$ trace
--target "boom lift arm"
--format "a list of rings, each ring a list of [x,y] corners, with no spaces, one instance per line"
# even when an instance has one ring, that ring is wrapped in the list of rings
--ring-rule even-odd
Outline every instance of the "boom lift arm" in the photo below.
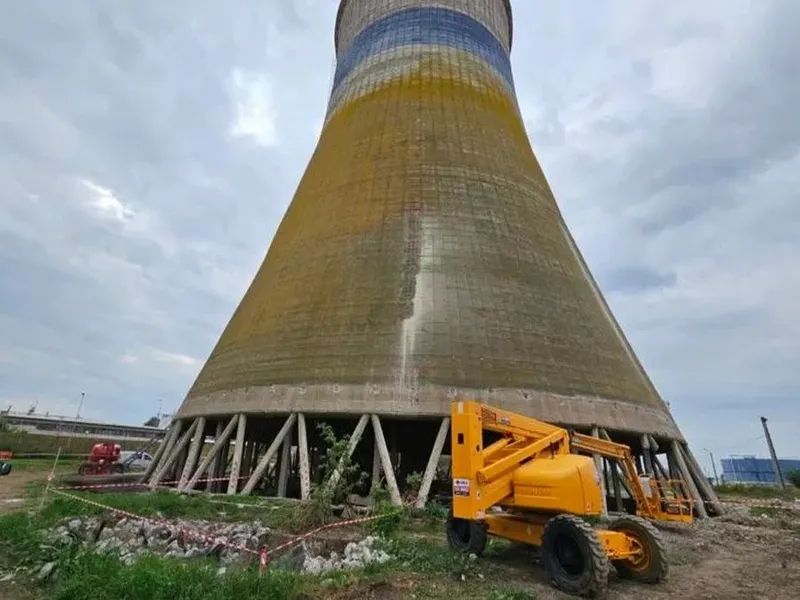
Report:
[[[636,515],[658,521],[671,521],[689,523],[693,522],[693,501],[683,487],[683,483],[678,480],[662,482],[655,478],[648,480],[651,494],[647,494],[638,474],[629,446],[573,432],[570,437],[573,450],[597,455],[617,461],[621,467],[636,506]]]

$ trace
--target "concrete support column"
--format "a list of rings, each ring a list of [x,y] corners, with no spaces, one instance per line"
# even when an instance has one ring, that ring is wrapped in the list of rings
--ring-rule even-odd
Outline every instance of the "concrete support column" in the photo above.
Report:
[[[402,500],[395,477],[388,450],[379,417],[373,414],[371,417],[377,445],[384,473],[391,497],[392,503],[398,506],[402,505]]]
[[[225,458],[220,456],[225,448],[230,437],[239,420],[239,415],[234,415],[225,427],[220,433],[221,421],[217,424],[217,430],[219,433],[216,437],[214,445],[211,451],[201,462],[201,463],[182,490],[193,490],[199,480],[207,470],[212,478],[216,477],[218,474],[216,470],[220,465],[224,463]],[[217,487],[213,484],[210,489],[212,490]],[[209,468],[212,463],[214,464],[214,469]]]
[[[438,463],[440,458],[450,425],[450,417],[445,417],[442,421],[429,458],[424,474],[418,497],[415,506],[420,509],[425,507],[433,480],[436,474]]]
[[[293,426],[297,416],[293,412],[287,419],[279,432],[254,470],[246,484],[242,490],[242,494],[246,495],[251,493],[264,474],[274,456]]]
[[[299,463],[301,490],[301,500],[309,500],[311,491],[310,486],[310,470],[309,451],[307,437],[306,422],[305,417],[302,413],[298,415],[298,443]]]
[[[236,442],[227,491],[227,495],[235,495],[239,486],[239,480],[241,464],[244,450],[245,440],[245,436],[247,421],[247,416],[241,413],[238,423]]]

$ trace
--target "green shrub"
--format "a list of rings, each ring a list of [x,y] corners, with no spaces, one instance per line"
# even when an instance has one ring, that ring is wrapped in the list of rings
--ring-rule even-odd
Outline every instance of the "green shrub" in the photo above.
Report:
[[[347,504],[350,494],[358,487],[364,485],[368,476],[347,453],[350,440],[349,436],[338,438],[331,426],[321,422],[317,426],[326,449],[319,470],[319,483],[312,483],[309,501],[301,504],[298,508],[292,529],[302,531],[334,521],[333,506]],[[330,483],[331,477],[338,468],[340,476],[335,484]]]
[[[413,493],[414,495],[418,494],[422,484],[423,478],[423,473],[415,472],[410,474],[406,476],[407,491]]]

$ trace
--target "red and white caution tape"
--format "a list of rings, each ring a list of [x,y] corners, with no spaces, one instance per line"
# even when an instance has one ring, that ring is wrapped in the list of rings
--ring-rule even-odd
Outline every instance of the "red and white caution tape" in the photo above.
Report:
[[[267,550],[268,556],[274,555],[295,545],[300,542],[313,536],[318,533],[327,530],[350,525],[362,524],[379,520],[392,516],[397,513],[387,513],[383,514],[335,522],[318,527],[296,537],[274,548]]]
[[[150,487],[150,484],[137,481],[131,481],[129,482],[98,484],[91,484],[75,486],[61,486],[56,489],[64,491],[71,490],[75,491],[80,490],[107,489],[120,488],[143,487],[144,488]],[[223,477],[219,478],[212,478],[198,479],[196,483],[202,483],[224,481],[229,481],[230,477]],[[166,488],[171,485],[180,484],[179,480],[160,482],[155,488]],[[250,476],[243,476],[238,478],[239,480],[248,478]]]

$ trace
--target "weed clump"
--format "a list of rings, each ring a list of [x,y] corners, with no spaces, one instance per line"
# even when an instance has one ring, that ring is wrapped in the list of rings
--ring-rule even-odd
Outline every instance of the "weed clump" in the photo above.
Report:
[[[737,496],[744,497],[759,498],[794,499],[798,494],[798,489],[783,489],[779,487],[770,485],[723,484],[715,487],[716,492],[720,495]]]
[[[320,482],[312,484],[309,500],[298,507],[295,520],[291,523],[294,530],[302,531],[333,522],[336,518],[334,507],[348,504],[350,496],[354,490],[364,485],[369,475],[360,469],[359,465],[353,461],[349,451],[350,436],[338,438],[331,426],[325,423],[318,423],[317,427],[325,447],[325,451],[318,472]]]

